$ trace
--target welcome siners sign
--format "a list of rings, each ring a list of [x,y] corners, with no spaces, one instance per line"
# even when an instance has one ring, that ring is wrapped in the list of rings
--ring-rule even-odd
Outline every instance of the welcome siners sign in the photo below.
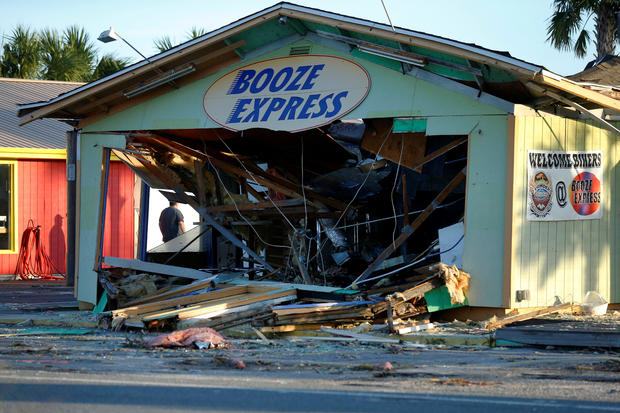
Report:
[[[577,151],[569,152],[528,150],[528,172],[527,219],[531,221],[547,221],[597,219],[602,218],[603,158],[602,151]]]
[[[279,58],[257,62],[234,70],[217,79],[206,92],[203,101],[204,110],[213,121],[230,130],[237,131],[252,128],[261,128],[294,132],[309,129],[329,123],[341,117],[355,108],[364,100],[370,90],[370,78],[367,72],[358,64],[349,60],[333,56],[315,55],[304,55]]]

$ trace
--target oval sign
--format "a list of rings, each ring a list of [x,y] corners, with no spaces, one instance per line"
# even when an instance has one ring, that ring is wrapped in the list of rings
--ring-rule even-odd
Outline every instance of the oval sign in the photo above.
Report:
[[[370,77],[363,67],[352,61],[338,57],[321,55],[304,55],[271,59],[254,63],[234,70],[222,76],[211,85],[205,94],[203,101],[204,110],[211,119],[223,127],[235,131],[253,128],[263,128],[293,132],[314,128],[331,122],[341,117],[355,108],[364,100],[370,90]]]

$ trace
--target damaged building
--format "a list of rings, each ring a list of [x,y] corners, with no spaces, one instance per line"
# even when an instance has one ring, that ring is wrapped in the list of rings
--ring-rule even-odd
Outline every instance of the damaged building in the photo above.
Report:
[[[620,239],[617,232],[620,200],[613,190],[618,184],[618,130],[605,116],[620,110],[620,100],[547,71],[544,67],[471,44],[287,3],[280,3],[50,100],[18,107],[22,124],[43,118],[61,119],[75,126],[73,136],[77,176],[75,269],[78,300],[86,306],[97,304],[101,291],[99,274],[109,266],[147,270],[162,265],[244,273],[248,280],[273,280],[299,285],[332,286],[352,291],[388,291],[391,285],[407,286],[424,279],[424,268],[440,261],[472,274],[466,299],[469,306],[496,310],[548,306],[560,302],[580,301],[586,291],[595,290],[612,303],[620,301]],[[180,237],[147,252],[144,225],[140,225],[136,261],[103,256],[101,246],[105,231],[106,189],[110,155],[122,160],[146,185],[142,192],[141,217],[148,215],[147,191],[161,191],[168,199],[191,205],[200,215],[200,224]],[[563,170],[569,178],[551,171],[567,158]],[[187,276],[199,280],[201,270]]]

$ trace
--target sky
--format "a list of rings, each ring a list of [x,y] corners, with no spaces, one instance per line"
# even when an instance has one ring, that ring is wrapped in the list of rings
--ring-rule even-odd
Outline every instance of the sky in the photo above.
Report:
[[[37,30],[48,27],[60,30],[74,24],[84,27],[93,40],[111,26],[137,49],[147,56],[155,54],[154,40],[168,34],[176,44],[185,41],[192,26],[211,31],[258,11],[276,4],[276,0],[232,0],[224,1],[202,0],[173,1],[147,0],[100,0],[77,2],[73,0],[30,0],[26,8],[23,3],[9,0],[2,0],[2,18],[0,22],[0,35],[9,37],[15,25],[22,24]],[[552,10],[552,0],[384,0],[392,22],[396,26],[475,44],[490,49],[510,52],[512,56],[544,67],[553,72],[565,76],[580,72],[594,56],[594,45],[590,46],[586,59],[577,59],[571,52],[554,50],[546,40],[546,29]],[[388,19],[380,0],[296,0],[292,3],[388,24]],[[110,53],[136,61],[141,58],[123,42],[97,43],[99,54]]]

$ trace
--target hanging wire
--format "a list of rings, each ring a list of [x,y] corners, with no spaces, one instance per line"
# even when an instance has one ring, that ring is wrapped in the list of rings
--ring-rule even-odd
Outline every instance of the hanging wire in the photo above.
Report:
[[[392,234],[393,236],[393,245],[395,249],[395,245],[396,233],[398,226],[398,221],[396,215],[396,211],[394,199],[394,193],[397,185],[402,158],[404,147],[404,137],[401,137],[401,149],[394,181],[391,192],[390,197],[393,215],[394,215],[394,226]],[[404,202],[408,202],[405,199]]]
[[[304,185],[304,138],[302,134],[301,139],[301,186],[303,199],[304,211],[304,234],[306,233],[308,222],[307,202]]]
[[[223,139],[216,133],[218,138],[226,147],[228,149],[229,153],[233,154],[235,158],[242,167],[252,178],[254,182],[258,185],[260,185],[256,179],[254,174],[246,168],[245,164],[241,160],[233,151]],[[273,205],[277,211],[281,214],[284,219],[293,230],[296,229],[289,219],[284,213],[272,199],[267,192],[267,198]]]
[[[423,257],[403,266],[391,271],[387,273],[382,274],[375,277],[365,279],[356,283],[356,285],[383,278],[411,267],[412,266],[416,265],[425,260],[439,255],[442,253],[446,253],[457,247],[464,238],[463,234],[456,243],[448,249],[444,251],[442,251],[435,253],[429,254]],[[354,285],[351,284],[345,288],[350,288]]]
[[[403,217],[406,214],[398,214],[398,215],[379,218],[356,223],[352,224],[346,224],[342,226],[333,229],[346,229],[354,227],[361,226],[384,221],[391,220],[395,218]],[[434,209],[436,210],[449,207],[464,200],[464,196],[446,204],[441,204]],[[411,211],[407,215],[413,215],[421,213],[425,210],[422,209],[421,210]]]
[[[346,213],[357,197],[369,178],[373,170],[371,166],[363,181],[359,186],[351,200],[347,205],[338,218],[330,230],[331,231],[337,228],[338,225]],[[393,129],[393,124],[388,131],[387,131],[383,140],[373,159],[372,164],[376,163],[381,151],[388,139]],[[317,252],[312,258],[314,261],[322,251],[327,244],[328,238],[326,238],[321,245],[319,249],[317,246]],[[323,231],[327,233],[327,230]]]
[[[241,212],[238,208],[237,204],[231,194],[226,187],[221,177],[217,168],[210,161],[211,157],[207,155],[209,162],[213,168],[217,177],[218,181],[220,182],[221,186],[225,191],[227,195],[231,200],[238,214],[246,223],[252,230],[263,244],[271,247],[278,248],[290,249],[290,246],[280,245],[276,244],[272,244],[266,241],[261,237],[259,233],[251,223]]]

